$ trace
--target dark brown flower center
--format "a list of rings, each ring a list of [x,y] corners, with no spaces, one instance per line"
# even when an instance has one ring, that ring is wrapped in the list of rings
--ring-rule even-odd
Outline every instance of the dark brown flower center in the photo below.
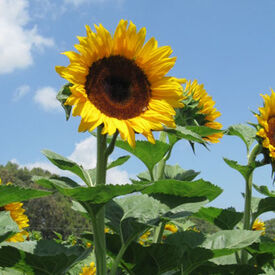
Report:
[[[100,111],[108,116],[117,118],[118,119],[129,119],[138,116],[147,109],[147,108],[151,94],[150,84],[144,72],[138,67],[134,61],[118,55],[116,56],[105,57],[93,63],[86,78],[85,88],[89,99]]]
[[[268,119],[268,122],[269,130],[267,134],[268,138],[269,138],[270,144],[273,144],[271,145],[275,146],[275,117],[272,117]]]

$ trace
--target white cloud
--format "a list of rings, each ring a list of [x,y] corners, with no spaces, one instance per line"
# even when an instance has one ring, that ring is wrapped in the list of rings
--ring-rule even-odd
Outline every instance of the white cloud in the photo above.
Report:
[[[21,99],[23,97],[30,92],[30,87],[27,85],[22,85],[16,89],[14,94],[13,97],[13,101],[17,101]]]
[[[96,137],[91,136],[76,144],[73,152],[68,158],[82,165],[86,169],[90,169],[96,167]],[[43,162],[45,161],[23,164],[19,164],[17,160],[13,158],[12,162],[17,163],[21,167],[25,167],[31,169],[37,167],[47,170],[52,173],[59,175],[70,177],[77,181],[80,180],[75,177],[69,172],[61,170],[48,161],[49,162]],[[118,184],[122,185],[130,182],[129,177],[127,171],[121,170],[117,167],[107,170],[107,178],[106,180],[107,184]]]
[[[56,97],[57,94],[54,88],[48,86],[39,89],[35,92],[34,101],[40,105],[45,111],[61,111],[60,104]]]
[[[25,68],[33,63],[32,51],[34,48],[43,49],[44,47],[53,46],[54,43],[52,39],[46,38],[38,34],[37,28],[35,25],[32,29],[27,29],[26,26],[30,21],[30,17],[28,11],[28,0],[1,0],[0,3],[0,74],[10,73],[19,68]]]

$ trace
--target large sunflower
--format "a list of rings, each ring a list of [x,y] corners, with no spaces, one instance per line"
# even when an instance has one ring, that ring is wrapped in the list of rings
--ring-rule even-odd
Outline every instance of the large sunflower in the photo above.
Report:
[[[90,266],[85,265],[82,269],[82,272],[78,274],[81,275],[95,275],[96,273],[96,269],[95,264],[96,263],[92,262],[91,261]]]
[[[269,150],[269,156],[273,159],[275,159],[275,93],[271,88],[271,95],[260,95],[263,97],[264,101],[264,107],[260,107],[259,110],[260,114],[258,115],[256,114],[257,119],[260,126],[261,127],[257,133],[257,135],[263,138],[262,145]]]
[[[1,207],[0,211],[9,211],[10,213],[11,218],[16,222],[18,226],[21,231],[17,233],[8,239],[7,241],[12,242],[23,242],[28,235],[28,232],[24,230],[24,229],[30,225],[28,224],[29,220],[28,218],[25,214],[24,215],[25,209],[22,208],[23,204],[24,203],[18,202],[14,202]],[[0,186],[2,183],[0,178],[0,180]]]
[[[171,57],[172,49],[168,46],[159,47],[157,42],[153,37],[144,45],[146,31],[144,27],[137,33],[136,26],[132,23],[121,19],[113,36],[101,25],[95,25],[96,33],[86,25],[87,37],[78,37],[80,43],[74,46],[80,53],[69,51],[63,53],[70,59],[70,63],[67,67],[57,66],[56,71],[64,78],[74,85],[70,87],[71,94],[67,99],[65,104],[74,106],[72,114],[76,116],[78,115],[82,117],[79,127],[79,131],[93,131],[98,125],[105,124],[102,133],[112,135],[118,130],[122,138],[128,141],[131,146],[135,146],[135,132],[143,134],[150,142],[155,143],[151,130],[163,130],[163,125],[170,127],[175,127],[173,116],[175,115],[174,107],[181,107],[182,93],[181,80],[173,77],[165,76],[174,65],[177,58]]]
[[[176,123],[182,126],[190,125],[193,126],[197,125],[201,126],[205,126],[216,130],[220,130],[222,128],[222,124],[215,121],[221,114],[214,106],[216,102],[208,94],[204,88],[204,84],[198,84],[197,80],[194,80],[193,82],[185,80],[185,85],[184,94],[185,98],[183,102],[184,102],[184,108],[177,110]],[[222,139],[223,133],[215,133],[208,136],[204,137],[204,140],[214,143],[218,143],[221,137]]]

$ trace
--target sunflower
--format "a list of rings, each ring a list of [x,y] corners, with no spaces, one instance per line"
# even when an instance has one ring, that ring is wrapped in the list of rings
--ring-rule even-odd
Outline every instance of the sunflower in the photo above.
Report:
[[[194,80],[193,82],[185,80],[185,85],[184,94],[185,98],[183,101],[185,107],[177,110],[176,123],[181,126],[187,126],[185,125],[194,126],[205,126],[216,130],[220,130],[222,128],[222,124],[214,120],[221,115],[215,107],[214,109],[215,101],[208,94],[204,88],[203,84],[198,84],[197,80]],[[223,133],[215,133],[202,138],[207,141],[214,143],[218,143],[221,137],[222,139]]]
[[[257,131],[257,135],[263,138],[262,145],[264,147],[268,149],[269,151],[269,156],[273,159],[275,159],[275,93],[271,88],[271,95],[260,95],[263,97],[264,101],[264,107],[260,107],[259,109],[260,115],[256,114],[260,128],[258,132]]]
[[[173,233],[176,233],[178,230],[177,226],[173,224],[166,224],[164,229]]]
[[[86,266],[86,265],[82,268],[82,272],[78,275],[95,275],[96,273],[96,269],[95,264],[96,263],[92,262],[91,261],[90,266]]]
[[[28,232],[23,229],[29,226],[28,221],[29,223],[29,221],[28,217],[24,214],[25,210],[25,209],[22,208],[23,204],[24,203],[18,202],[14,202],[1,207],[1,211],[9,211],[10,213],[11,218],[16,222],[18,226],[21,231],[17,233],[8,239],[7,240],[7,241],[12,242],[23,242],[28,235]],[[0,186],[2,183],[0,178],[0,180]],[[9,184],[10,183],[6,184],[9,185]]]
[[[260,220],[261,219],[256,219],[253,224],[252,226],[252,230],[255,231],[263,231],[262,234],[263,236],[265,233],[265,228],[266,230],[265,223]]]
[[[78,131],[93,131],[97,126],[104,124],[102,134],[112,135],[118,130],[123,140],[127,140],[132,147],[135,145],[135,132],[143,134],[150,142],[155,143],[151,130],[161,131],[164,125],[175,128],[174,118],[175,112],[174,108],[183,106],[181,102],[183,98],[181,84],[183,80],[165,75],[175,65],[176,57],[170,57],[172,50],[169,46],[158,47],[157,41],[153,38],[144,44],[146,32],[145,27],[137,32],[136,27],[133,23],[121,19],[113,36],[101,25],[95,25],[96,32],[91,31],[90,26],[86,26],[87,37],[78,37],[79,43],[75,47],[80,53],[70,51],[62,53],[69,57],[70,63],[67,67],[57,66],[55,70],[72,84],[70,88],[71,94],[66,100],[65,105],[74,106],[72,116],[82,116]]]

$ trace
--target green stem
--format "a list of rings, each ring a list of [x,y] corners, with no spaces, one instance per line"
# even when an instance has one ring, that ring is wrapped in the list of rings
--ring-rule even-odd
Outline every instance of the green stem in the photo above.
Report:
[[[156,180],[159,180],[163,178],[164,174],[165,165],[167,160],[166,156],[164,157],[159,162],[157,168],[157,175]],[[166,143],[167,135],[167,133],[163,131],[161,133],[160,131],[159,141]]]
[[[160,225],[159,224],[155,231],[153,239],[154,244],[155,243],[160,243],[162,239],[163,233],[165,228],[166,222],[164,221],[162,221]]]
[[[105,218],[105,208],[103,205],[99,210],[95,212],[92,219],[92,223],[94,236],[95,251],[96,261],[96,269],[98,275],[107,275],[106,258],[106,247],[105,234],[104,230],[105,224],[104,220]],[[105,153],[106,151],[106,135],[102,135],[101,132],[104,125],[100,125],[97,129],[97,155],[96,178],[96,185],[105,185],[106,181],[106,175],[107,157]]]
[[[245,200],[244,212],[243,229],[246,230],[250,230],[251,210],[252,189],[253,170],[252,170],[246,179],[246,183]],[[258,143],[252,150],[249,156],[248,157],[248,166],[252,164],[255,160],[257,156],[261,151],[261,147]],[[247,251],[243,250],[242,249],[241,258],[241,263],[246,264],[248,259],[248,255]]]

